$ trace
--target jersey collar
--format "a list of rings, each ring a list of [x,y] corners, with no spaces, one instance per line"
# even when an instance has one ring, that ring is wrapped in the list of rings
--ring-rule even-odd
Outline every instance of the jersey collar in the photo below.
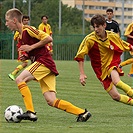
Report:
[[[108,39],[108,35],[106,31],[105,32],[107,36],[104,40],[100,37],[96,35],[96,32],[95,34],[96,38],[101,41],[104,42]]]

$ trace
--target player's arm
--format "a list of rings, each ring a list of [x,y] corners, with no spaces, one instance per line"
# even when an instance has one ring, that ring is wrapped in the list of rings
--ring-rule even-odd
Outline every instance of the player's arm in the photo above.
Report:
[[[79,80],[80,78],[80,82],[84,87],[86,83],[85,79],[87,79],[87,77],[84,72],[84,61],[80,61],[78,62],[80,75]]]
[[[121,33],[121,30],[120,30],[118,22],[114,20],[112,20],[117,27],[117,33],[120,37]]]
[[[39,41],[40,39],[40,41],[34,44],[30,45],[23,45],[18,49],[20,50],[28,52],[34,49],[42,47],[47,44],[52,42],[53,41],[52,37],[51,37],[46,33],[44,32],[31,27],[27,29],[27,31],[31,37],[37,38]]]
[[[52,43],[52,38],[49,36],[47,36],[47,37],[42,40],[41,40],[38,42],[32,45],[22,45],[19,49],[19,51],[24,51],[28,52],[33,50],[34,49],[42,47],[46,44],[50,43],[51,41]]]
[[[126,37],[133,38],[133,36],[131,35],[130,35],[133,30],[133,23],[132,23],[128,25],[126,29],[124,34]]]
[[[84,38],[84,39],[80,45],[80,46],[76,55],[74,59],[78,62],[80,77],[79,75],[80,82],[84,87],[86,83],[85,79],[87,78],[87,77],[84,72],[84,57],[87,53],[88,54],[89,49],[89,45],[88,38]]]
[[[124,36],[127,36],[125,37],[132,38],[133,40],[133,36],[129,34]]]
[[[119,29],[119,24],[117,22],[117,33],[120,37],[121,33],[120,28]]]

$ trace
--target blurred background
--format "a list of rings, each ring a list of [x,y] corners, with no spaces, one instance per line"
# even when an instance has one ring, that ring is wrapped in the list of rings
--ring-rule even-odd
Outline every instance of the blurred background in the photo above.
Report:
[[[54,45],[53,50],[54,48],[54,53],[53,58],[56,60],[73,60],[79,45],[84,37],[91,32],[92,32],[93,28],[90,25],[90,19],[94,14],[98,13],[103,14],[106,18],[106,9],[111,7],[114,11],[114,17],[113,19],[117,21],[119,24],[121,31],[121,35],[122,39],[125,39],[123,35],[126,27],[127,27],[127,25],[133,21],[133,0],[49,0],[0,0],[0,59],[13,59],[13,60],[17,58],[16,46],[16,42],[13,41],[13,33],[6,28],[5,23],[5,12],[9,9],[15,7],[22,11],[24,15],[29,15],[30,17],[30,22],[29,24],[38,28],[38,26],[41,22],[41,17],[42,15],[46,15],[49,17],[48,22],[51,25],[53,33]],[[128,53],[125,53],[124,58],[128,58]]]

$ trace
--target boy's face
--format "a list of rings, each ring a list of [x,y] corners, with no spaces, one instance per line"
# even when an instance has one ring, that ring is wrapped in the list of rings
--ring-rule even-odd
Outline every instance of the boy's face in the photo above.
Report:
[[[107,17],[108,19],[112,19],[113,17],[113,13],[111,12],[106,12]]]
[[[102,35],[104,35],[102,34],[106,32],[105,31],[106,23],[103,25],[98,25],[94,24],[94,30],[96,34],[96,35],[100,37]]]
[[[28,25],[29,23],[29,19],[28,18],[24,18],[22,21],[23,25]]]
[[[45,17],[43,17],[42,22],[45,24],[47,24],[48,19]]]
[[[5,24],[7,27],[8,28],[12,31],[15,31],[16,29],[16,24],[15,19],[10,19],[10,17],[9,16],[5,16],[6,23]]]

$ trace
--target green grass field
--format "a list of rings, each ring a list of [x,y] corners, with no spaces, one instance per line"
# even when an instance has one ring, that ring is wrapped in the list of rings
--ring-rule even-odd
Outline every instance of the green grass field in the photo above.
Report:
[[[23,101],[15,83],[15,82],[10,80],[7,75],[18,65],[17,61],[7,60],[1,60],[0,63],[0,122],[0,133],[133,133],[133,107],[126,105],[113,101],[109,95],[104,90],[100,83],[96,78],[92,69],[89,62],[85,62],[85,71],[88,77],[86,86],[84,87],[80,85],[79,80],[79,75],[77,62],[73,61],[56,61],[57,67],[60,74],[57,78],[57,97],[68,101],[82,108],[87,108],[91,112],[92,116],[87,122],[81,123],[76,123],[76,116],[67,113],[48,106],[45,101],[41,93],[41,90],[38,83],[34,81],[32,81],[28,84],[31,90],[33,97],[34,106],[37,113],[38,118],[38,122],[24,121],[20,123],[7,123],[4,118],[3,114],[6,107],[10,105],[18,105],[22,107],[23,111],[26,111],[24,106]],[[122,69],[125,71],[125,76],[121,78],[124,81],[133,87],[133,78],[129,78],[127,75],[130,66],[127,66]],[[119,92],[124,93],[120,89]]]

